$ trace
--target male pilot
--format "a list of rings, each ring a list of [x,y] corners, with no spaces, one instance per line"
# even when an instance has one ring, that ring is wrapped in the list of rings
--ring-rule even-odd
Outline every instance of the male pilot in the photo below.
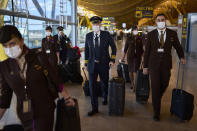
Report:
[[[98,113],[98,90],[96,86],[96,82],[99,74],[101,82],[103,98],[103,102],[102,103],[103,105],[107,105],[108,85],[109,76],[109,72],[110,66],[113,66],[115,62],[116,52],[116,47],[114,41],[109,32],[101,30],[101,24],[102,18],[98,17],[99,16],[95,16],[90,19],[90,20],[92,24],[92,28],[93,32],[91,32],[86,35],[85,48],[85,65],[87,68],[89,75],[89,83],[90,93],[91,99],[92,109],[89,113],[88,111],[88,116],[92,116]],[[111,48],[112,52],[110,58],[109,51],[109,45]]]
[[[148,39],[146,45],[144,56],[144,66],[143,73],[146,74],[150,73],[151,80],[152,94],[152,101],[154,113],[153,119],[154,121],[158,121],[160,120],[161,100],[163,95],[169,84],[170,77],[171,75],[172,62],[172,58],[171,51],[173,46],[175,48],[180,60],[182,64],[185,64],[186,62],[184,58],[184,52],[182,47],[178,39],[177,33],[175,31],[171,30],[166,27],[166,18],[164,14],[157,14],[156,19],[157,29],[154,30],[149,33],[148,34]]]
[[[66,34],[64,34],[63,30],[65,29],[61,26],[59,26],[57,27],[58,33],[59,34],[54,35],[53,40],[54,38],[55,43],[57,43],[59,47],[60,53],[60,59],[62,64],[66,64],[65,63],[67,59],[67,44],[71,44],[71,42],[69,38],[68,38]]]

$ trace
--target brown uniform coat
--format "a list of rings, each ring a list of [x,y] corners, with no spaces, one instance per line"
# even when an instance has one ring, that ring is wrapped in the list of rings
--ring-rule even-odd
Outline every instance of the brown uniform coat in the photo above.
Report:
[[[135,38],[134,36],[128,36],[124,49],[124,53],[127,53],[127,60],[130,73],[131,72],[135,72],[139,69],[141,62],[141,60],[143,52],[143,48],[142,39],[139,37]],[[137,60],[134,60],[135,59]]]
[[[172,47],[174,47],[175,48],[177,53],[178,53],[179,58],[184,58],[184,52],[178,39],[177,33],[174,31],[167,28],[166,31],[166,38],[165,43],[163,48],[164,50],[164,52],[158,52],[158,50],[161,46],[161,44],[159,41],[159,36],[158,31],[157,29],[152,31],[153,32],[148,33],[148,40],[146,46],[144,57],[144,68],[148,68],[150,73],[151,81],[152,93],[152,97],[153,107],[155,115],[160,115],[161,101],[163,94],[168,86],[171,74],[172,62],[172,54],[171,56]]]
[[[57,64],[57,57],[56,53],[59,52],[59,48],[57,43],[56,42],[53,38],[54,37],[50,37],[49,41],[46,37],[42,39],[42,51],[47,54],[48,59],[51,65],[56,66]],[[50,50],[50,53],[47,53],[47,50]]]
[[[38,59],[37,58],[37,54],[33,52],[34,51],[29,50],[25,57],[27,63],[26,82],[28,96],[31,100],[32,102],[32,112],[33,118],[31,118],[31,115],[25,114],[23,112],[23,102],[25,95],[24,84],[25,86],[24,81],[19,74],[20,69],[15,59],[10,59],[10,58],[5,61],[0,63],[0,70],[1,80],[0,78],[1,87],[0,108],[9,108],[12,96],[12,92],[14,91],[17,97],[17,109],[18,115],[22,122],[22,123],[26,130],[24,131],[31,131],[31,129],[26,129],[26,127],[28,127],[32,125],[32,123],[31,119],[34,120],[34,125],[36,129],[36,131],[40,131],[44,130],[51,131],[51,123],[53,126],[53,119],[55,104],[53,99],[51,93],[48,88],[48,82],[47,82],[45,77],[42,72],[42,70],[34,68],[38,65],[41,65]],[[48,71],[49,73],[49,77],[51,77],[58,88],[61,82],[55,71],[53,67],[52,68],[47,60],[47,59],[46,55],[42,54],[38,54],[42,57],[43,63],[45,63]],[[27,51],[28,49],[24,47]]]

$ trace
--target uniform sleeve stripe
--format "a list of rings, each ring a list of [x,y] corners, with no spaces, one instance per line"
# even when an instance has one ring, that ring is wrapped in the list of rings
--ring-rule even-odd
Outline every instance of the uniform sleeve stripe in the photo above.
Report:
[[[112,55],[111,57],[112,59],[116,59],[116,55]]]
[[[88,60],[85,60],[85,63],[88,63]]]

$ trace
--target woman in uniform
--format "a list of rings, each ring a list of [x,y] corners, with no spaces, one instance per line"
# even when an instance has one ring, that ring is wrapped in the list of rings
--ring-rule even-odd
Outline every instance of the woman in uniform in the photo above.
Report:
[[[16,94],[17,100],[17,113],[20,120],[25,131],[53,131],[54,115],[55,105],[54,101],[57,97],[60,91],[65,101],[68,106],[74,106],[74,102],[67,91],[64,87],[54,67],[48,62],[46,54],[41,52],[37,52],[32,49],[28,49],[25,45],[21,34],[15,26],[10,25],[6,25],[0,28],[0,43],[2,43],[4,49],[8,59],[0,63],[0,95],[1,93],[0,102],[0,117],[6,109],[10,107],[11,100],[13,92]],[[50,86],[50,83],[53,83],[53,86]]]
[[[52,66],[56,67],[60,62],[59,52],[58,45],[54,40],[52,36],[52,29],[49,25],[47,28],[46,26],[46,37],[42,39],[42,52],[46,53],[49,61]]]
[[[130,74],[131,84],[131,90],[132,88],[135,93],[135,85],[136,77],[136,73],[139,69],[141,62],[143,51],[143,47],[142,40],[140,36],[138,36],[138,30],[137,26],[135,26],[132,28],[132,32],[130,36],[128,36],[125,44],[123,57],[122,60],[124,61],[126,54],[127,54],[128,69]]]

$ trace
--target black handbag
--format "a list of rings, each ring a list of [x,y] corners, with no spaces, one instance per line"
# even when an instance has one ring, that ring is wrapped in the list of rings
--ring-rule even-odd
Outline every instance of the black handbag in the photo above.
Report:
[[[38,55],[37,57],[41,65],[42,71],[45,76],[46,79],[48,83],[48,88],[54,100],[57,98],[58,98],[58,89],[57,85],[53,82],[53,79],[52,81],[50,77],[49,77],[47,68],[45,67],[43,61],[42,63],[42,59],[41,56]]]

